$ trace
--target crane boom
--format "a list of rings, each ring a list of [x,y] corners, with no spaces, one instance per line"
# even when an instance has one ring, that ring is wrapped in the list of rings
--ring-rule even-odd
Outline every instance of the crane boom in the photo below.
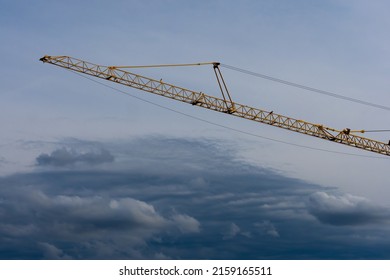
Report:
[[[223,98],[223,99],[187,89],[178,86],[135,74],[114,66],[103,66],[67,56],[45,56],[40,59],[43,63],[48,63],[78,72],[114,82],[148,92],[201,107],[212,110],[233,115],[242,118],[278,127],[312,136],[342,144],[351,146],[384,155],[390,156],[390,145],[379,141],[370,139],[353,134],[350,129],[339,130],[288,117],[268,111],[233,102],[229,94],[229,99]],[[213,66],[223,95],[223,91],[216,69],[220,72],[218,68],[219,63],[213,63]],[[221,75],[223,85],[226,86]]]

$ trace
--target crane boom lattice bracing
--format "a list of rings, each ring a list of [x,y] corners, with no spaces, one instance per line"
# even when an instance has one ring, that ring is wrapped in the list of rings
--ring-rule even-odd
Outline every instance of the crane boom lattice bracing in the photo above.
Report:
[[[227,90],[220,72],[218,68],[219,63],[212,63],[224,98],[219,98],[173,85],[162,81],[138,75],[113,66],[102,66],[67,56],[45,56],[40,59],[43,62],[55,65],[78,72],[114,82],[148,92],[201,107],[212,110],[236,116],[242,118],[278,127],[312,136],[350,146],[385,155],[390,156],[390,145],[382,142],[355,135],[349,129],[339,130],[277,114],[272,111],[267,111],[233,102],[228,92],[228,99],[226,99],[220,82],[220,78],[227,92]]]

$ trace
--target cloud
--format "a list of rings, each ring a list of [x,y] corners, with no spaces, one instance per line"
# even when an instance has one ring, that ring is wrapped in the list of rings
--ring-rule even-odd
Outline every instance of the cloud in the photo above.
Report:
[[[309,212],[321,222],[327,224],[339,226],[352,225],[362,225],[374,223],[382,223],[390,220],[390,210],[385,208],[376,206],[366,199],[361,197],[353,196],[348,194],[334,195],[323,192],[316,192],[309,197],[308,204]]]
[[[238,235],[239,234],[241,230],[235,223],[231,223],[228,228],[226,232],[223,235],[223,239],[231,239]]]
[[[200,223],[192,217],[184,214],[176,214],[172,216],[164,216],[157,212],[153,205],[140,200],[129,197],[111,198],[91,194],[86,196],[57,194],[51,194],[35,188],[31,189],[22,187],[18,190],[20,194],[14,194],[18,200],[17,204],[11,201],[0,204],[1,213],[7,213],[7,216],[2,216],[2,221],[0,225],[0,234],[3,238],[14,239],[23,244],[22,239],[25,238],[29,240],[29,247],[36,247],[37,252],[42,258],[55,259],[67,259],[72,258],[70,252],[66,252],[67,246],[76,242],[84,249],[77,253],[78,258],[119,258],[151,258],[154,254],[142,253],[142,249],[146,243],[158,236],[179,232],[183,234],[199,232]],[[58,248],[62,245],[66,248]],[[60,241],[60,245],[56,245]]]
[[[39,247],[41,247],[43,251],[44,257],[47,259],[54,259],[58,260],[65,259],[71,259],[69,255],[64,254],[62,250],[57,248],[53,245],[45,242],[41,242],[40,244],[39,242]]]
[[[18,237],[29,236],[38,230],[36,226],[32,224],[11,224],[4,223],[0,224],[0,232],[4,233],[4,234],[9,236]]]
[[[182,233],[196,233],[200,231],[200,222],[195,219],[194,218],[187,215],[177,214],[175,214],[172,218],[172,220],[178,227]]]
[[[111,153],[106,150],[102,149],[98,152],[93,152],[79,153],[73,150],[69,150],[65,148],[61,148],[53,151],[50,155],[44,153],[40,155],[36,158],[37,165],[42,166],[69,166],[77,164],[81,164],[94,165],[113,161],[114,157]]]
[[[254,224],[255,226],[260,232],[273,237],[278,237],[280,236],[279,233],[274,225],[269,221],[262,221],[264,222]]]
[[[116,155],[115,161],[108,161],[103,165],[89,164],[87,168],[37,168],[33,171],[0,177],[0,259],[59,259],[64,258],[85,259],[302,259],[353,258],[389,258],[390,244],[387,237],[390,232],[385,215],[389,209],[374,206],[367,200],[347,194],[335,194],[335,188],[326,188],[284,176],[279,172],[251,165],[236,156],[236,152],[220,141],[151,136],[114,142],[98,143],[79,140],[71,142],[66,140],[58,144],[64,147],[72,147],[64,153],[70,155],[70,167],[88,164],[77,160],[82,153],[73,152],[82,150],[97,151],[106,150],[108,154]],[[47,157],[62,161],[54,152]],[[50,162],[49,167],[60,166]],[[335,225],[353,225],[353,227]]]

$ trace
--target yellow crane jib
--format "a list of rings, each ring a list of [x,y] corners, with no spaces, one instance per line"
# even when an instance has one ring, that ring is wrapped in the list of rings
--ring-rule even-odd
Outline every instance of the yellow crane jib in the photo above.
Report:
[[[386,143],[352,134],[356,132],[364,133],[364,130],[354,131],[348,128],[339,130],[277,114],[272,111],[267,111],[233,102],[220,70],[218,62],[187,64],[161,65],[147,66],[149,67],[180,66],[202,65],[209,64],[213,65],[214,72],[223,98],[214,97],[201,92],[197,92],[158,80],[146,77],[123,70],[125,68],[140,68],[145,66],[103,66],[67,56],[44,56],[39,60],[45,63],[48,63],[74,71],[114,82],[137,89],[197,106],[223,113],[289,130],[331,141],[384,155],[390,156],[390,143]]]

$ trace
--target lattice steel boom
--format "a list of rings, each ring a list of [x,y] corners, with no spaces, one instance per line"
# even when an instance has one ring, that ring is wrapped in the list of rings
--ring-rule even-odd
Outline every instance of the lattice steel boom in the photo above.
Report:
[[[157,80],[135,74],[114,66],[102,66],[66,56],[44,56],[40,60],[44,62],[82,73],[132,87],[141,90],[173,99],[201,107],[258,122],[282,128],[327,140],[351,146],[384,155],[390,156],[390,144],[385,143],[356,135],[349,129],[339,130],[323,126],[319,124],[315,124],[277,114],[272,111],[267,111],[233,102],[228,92],[222,76],[218,67],[219,63],[212,63],[223,97],[223,99],[207,95],[203,93],[190,90]],[[229,98],[224,98],[226,94]]]

